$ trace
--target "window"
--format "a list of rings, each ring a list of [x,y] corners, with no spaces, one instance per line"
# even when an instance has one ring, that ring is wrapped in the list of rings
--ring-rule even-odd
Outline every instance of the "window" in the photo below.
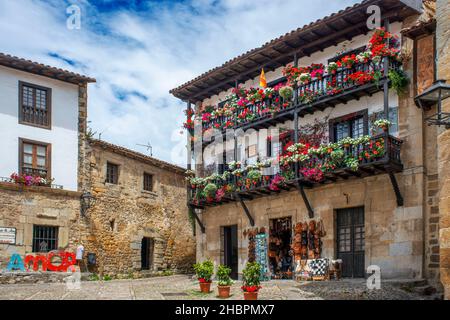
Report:
[[[144,173],[144,177],[143,188],[145,191],[153,191],[153,176],[152,174]]]
[[[347,137],[357,138],[368,134],[368,116],[367,109],[359,112],[353,113],[349,115],[335,119],[330,120],[330,142],[336,142]]]
[[[19,82],[19,123],[24,124],[37,126],[45,128],[51,128],[51,89],[35,85],[22,82]]]
[[[398,136],[399,125],[398,124],[398,107],[389,107],[389,114],[388,118],[391,122],[392,124],[389,128],[389,134],[391,135]],[[371,135],[374,136],[378,135],[383,133],[382,129],[379,128],[374,125],[374,122],[379,119],[383,119],[385,118],[384,111],[377,111],[379,112],[374,112],[369,115],[369,122],[371,130]]]
[[[117,184],[118,184],[119,165],[118,167],[118,165],[107,162],[106,181],[106,183]]]
[[[32,252],[47,252],[58,249],[58,227],[50,226],[45,226],[33,225],[33,235]]]
[[[19,139],[19,152],[20,166],[19,170],[21,174],[25,174],[34,176],[38,176],[49,179],[51,178],[50,167],[50,158],[51,160],[50,152],[51,148],[50,144],[28,140],[23,139]]]

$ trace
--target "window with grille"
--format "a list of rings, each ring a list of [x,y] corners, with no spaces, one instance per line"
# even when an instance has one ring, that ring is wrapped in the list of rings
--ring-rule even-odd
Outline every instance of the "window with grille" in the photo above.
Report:
[[[357,112],[346,116],[335,119],[330,120],[330,142],[337,142],[347,137],[358,138],[364,135],[368,135],[368,117],[367,110]]]
[[[20,168],[20,173],[50,179],[51,176],[50,171],[50,152],[51,146],[49,144],[22,139],[19,140],[20,148],[20,154],[19,156],[21,165]]]
[[[108,183],[114,184],[118,184],[119,166],[115,164],[108,162],[107,162],[106,181]]]
[[[153,175],[148,173],[144,173],[144,182],[143,189],[146,191],[153,191]]]
[[[58,227],[49,226],[33,225],[33,235],[32,252],[47,252],[58,249]]]
[[[51,89],[22,82],[19,82],[19,90],[20,94],[19,103],[19,122],[22,124],[27,124],[47,128],[51,128]]]

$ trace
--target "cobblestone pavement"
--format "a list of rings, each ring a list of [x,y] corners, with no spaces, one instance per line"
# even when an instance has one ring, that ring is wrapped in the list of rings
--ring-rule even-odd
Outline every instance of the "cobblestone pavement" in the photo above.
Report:
[[[24,284],[0,285],[0,300],[18,299],[33,300],[89,300],[93,299],[108,300],[114,299],[135,300],[176,300],[185,299],[194,300],[217,299],[217,293],[216,284],[212,284],[211,288],[213,291],[209,294],[201,294],[198,287],[198,283],[190,277],[181,275],[174,276],[142,279],[103,281],[82,281],[80,290],[68,290],[65,284]],[[383,282],[380,290],[368,290],[363,279],[349,280],[318,282],[297,282],[289,280],[265,281],[259,295],[259,299],[282,300],[299,300],[348,299],[400,299],[404,300],[417,299],[423,299],[423,297],[411,292],[403,290],[398,286]],[[243,295],[240,289],[241,284],[238,280],[232,287],[230,300],[237,300],[243,299]]]

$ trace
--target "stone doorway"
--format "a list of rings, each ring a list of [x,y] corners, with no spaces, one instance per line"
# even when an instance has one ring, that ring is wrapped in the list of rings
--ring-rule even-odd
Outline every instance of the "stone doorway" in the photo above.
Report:
[[[154,240],[151,238],[147,237],[143,237],[142,239],[141,248],[141,270],[149,270],[153,269],[154,246]]]

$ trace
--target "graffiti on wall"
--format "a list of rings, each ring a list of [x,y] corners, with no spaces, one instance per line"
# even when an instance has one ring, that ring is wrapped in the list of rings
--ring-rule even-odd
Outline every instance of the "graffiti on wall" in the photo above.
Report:
[[[26,272],[31,270],[35,271],[39,271],[39,268],[42,271],[65,272],[69,269],[73,269],[70,267],[76,264],[76,257],[74,253],[63,251],[52,251],[45,255],[26,255],[24,259],[18,254],[13,254],[10,259],[6,269],[8,272],[15,271],[19,271]]]

